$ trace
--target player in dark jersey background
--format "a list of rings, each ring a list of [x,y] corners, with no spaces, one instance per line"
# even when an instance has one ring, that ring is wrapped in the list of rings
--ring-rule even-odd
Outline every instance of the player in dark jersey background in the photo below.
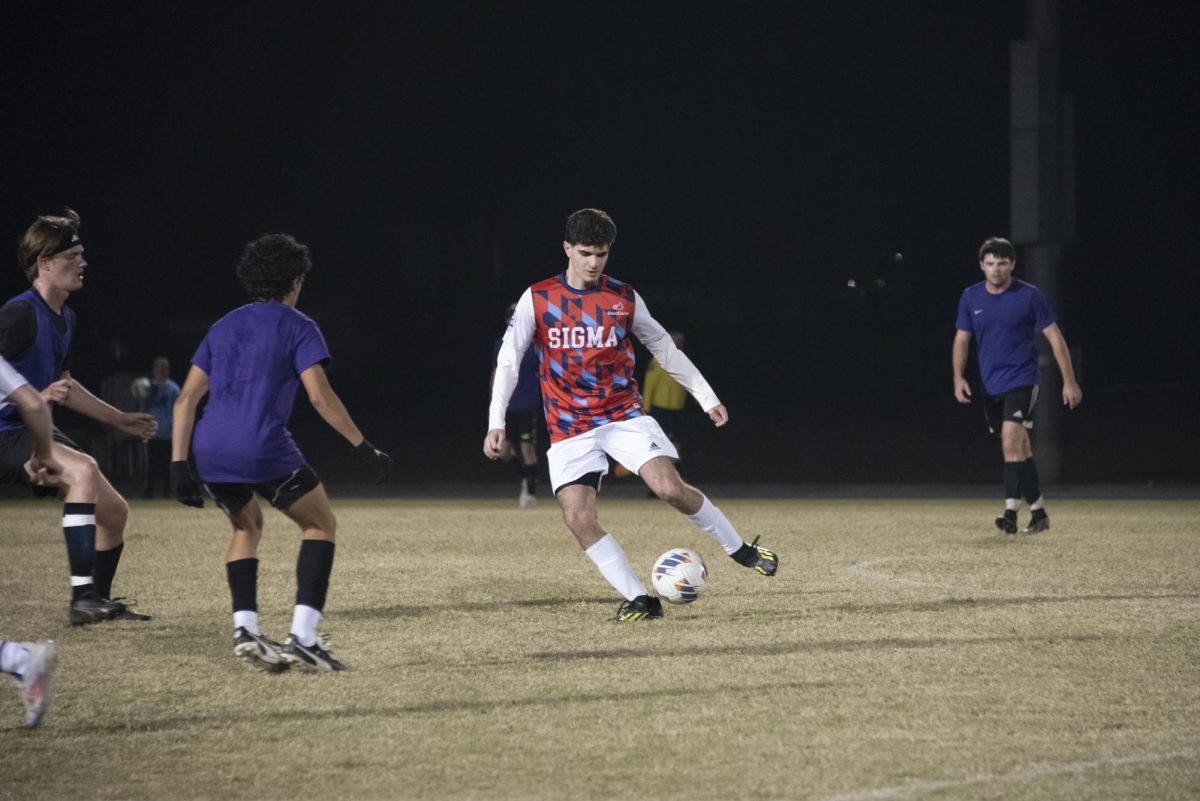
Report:
[[[367,442],[327,380],[325,369],[332,359],[316,322],[295,309],[304,282],[312,266],[308,247],[283,234],[267,234],[246,245],[237,268],[238,277],[253,301],[227,314],[212,326],[192,358],[192,366],[174,408],[172,487],[177,501],[200,508],[204,502],[187,465],[189,450],[194,450],[197,472],[234,527],[226,556],[226,573],[232,599],[235,655],[263,669],[280,670],[292,666],[321,671],[344,670],[344,665],[329,654],[328,640],[315,632],[325,604],[335,551],[336,520],[323,484],[301,454],[287,428],[297,389],[303,385],[313,406],[323,420],[348,441],[378,484],[390,477],[392,460]],[[262,496],[299,526],[302,538],[297,563],[297,591],[290,634],[282,645],[266,638],[259,629],[257,598],[257,551],[265,521],[255,494]],[[209,398],[203,418],[196,424],[196,406],[206,394]]]
[[[974,337],[984,391],[984,413],[991,432],[1000,434],[1004,465],[1005,512],[994,523],[1003,533],[1017,533],[1017,511],[1023,497],[1031,509],[1031,519],[1023,534],[1049,530],[1049,518],[1044,506],[1029,436],[1038,390],[1038,359],[1035,339],[1039,331],[1047,338],[1063,379],[1062,403],[1072,410],[1081,403],[1083,394],[1076,380],[1069,349],[1047,300],[1033,284],[1011,278],[1016,264],[1014,246],[1006,239],[996,237],[986,240],[979,249],[979,265],[986,279],[965,289],[959,303],[952,355],[954,394],[959,403],[969,403],[973,393],[964,375],[971,341]]]
[[[650,314],[641,296],[629,285],[604,274],[617,229],[608,214],[598,209],[583,209],[568,216],[563,246],[568,263],[565,272],[532,285],[521,297],[499,353],[483,452],[496,460],[505,445],[505,413],[518,377],[518,366],[531,343],[538,357],[543,401],[552,444],[547,455],[551,481],[568,527],[606,580],[625,598],[613,619],[621,622],[662,617],[661,600],[648,594],[617,541],[598,522],[598,491],[610,457],[641,477],[654,493],[715,539],[732,559],[769,577],[777,572],[778,556],[764,547],[746,543],[723,513],[698,490],[682,481],[674,462],[678,454],[655,420],[641,411],[641,398],[634,375],[633,336],[640,340],[669,374],[691,392],[718,428],[728,422],[728,412],[691,361],[677,349],[664,328]]]
[[[86,263],[80,232],[80,217],[68,208],[62,216],[41,216],[24,232],[19,249],[19,262],[32,286],[0,307],[0,353],[48,403],[61,405],[143,440],[153,435],[157,425],[150,414],[120,411],[96,397],[71,376],[69,355],[75,324],[74,312],[65,304],[71,294],[83,288]],[[150,617],[131,611],[129,602],[112,598],[112,584],[124,547],[124,532],[128,518],[128,504],[103,475],[94,459],[55,428],[53,456],[62,465],[65,490],[62,523],[67,544],[72,590],[69,613],[72,624],[85,624],[114,619],[146,620]],[[23,461],[30,449],[30,434],[14,408],[0,409],[0,461]],[[39,487],[35,494],[46,495]]]
[[[539,462],[538,449],[538,432],[543,426],[537,357],[532,349],[527,351],[520,365],[518,379],[506,412],[506,441],[499,458],[502,462],[515,462],[521,476],[521,486],[518,497],[519,508],[528,509],[536,506],[537,473]],[[493,368],[504,339],[499,338],[494,342],[493,355]],[[511,321],[517,305],[513,304],[508,307],[505,317],[506,326]],[[495,373],[493,369],[489,386],[494,383]]]

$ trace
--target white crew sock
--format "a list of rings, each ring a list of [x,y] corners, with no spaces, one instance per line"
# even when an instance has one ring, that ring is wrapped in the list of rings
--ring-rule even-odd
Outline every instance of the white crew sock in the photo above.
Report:
[[[295,635],[300,644],[306,646],[312,646],[317,642],[316,627],[322,616],[321,612],[311,607],[303,605],[295,605],[291,633]]]
[[[722,512],[710,502],[706,496],[702,496],[703,500],[701,507],[695,514],[687,516],[689,520],[695,525],[706,532],[719,543],[728,555],[732,555],[742,547],[744,541],[730,522]]]
[[[30,643],[13,641],[0,641],[0,672],[7,673],[15,676],[19,679],[23,677],[28,664],[30,654],[29,647]]]
[[[1030,510],[1033,511],[1040,510],[1044,508],[1044,496],[1039,496],[1036,501],[1030,504]]]
[[[258,612],[250,610],[241,610],[233,612],[233,623],[235,630],[240,627],[245,629],[249,633],[256,635],[260,635],[258,619]]]
[[[1005,511],[1015,511],[1019,509],[1020,503],[1020,498],[1005,498]]]
[[[610,533],[605,536],[584,551],[596,565],[603,577],[627,600],[632,600],[638,596],[648,594],[644,586],[633,571],[626,556],[620,546]]]

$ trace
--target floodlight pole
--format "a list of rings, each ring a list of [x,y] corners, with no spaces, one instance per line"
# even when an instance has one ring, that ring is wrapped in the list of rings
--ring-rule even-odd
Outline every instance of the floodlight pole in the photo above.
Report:
[[[1074,236],[1073,98],[1060,93],[1059,0],[1026,0],[1026,38],[1010,45],[1010,209],[1012,242],[1021,246],[1017,271],[1042,290],[1053,308],[1060,313],[1060,267],[1064,248]],[[1040,400],[1037,406],[1034,446],[1040,476],[1050,483],[1062,479],[1061,406],[1062,380],[1045,338],[1038,336]]]

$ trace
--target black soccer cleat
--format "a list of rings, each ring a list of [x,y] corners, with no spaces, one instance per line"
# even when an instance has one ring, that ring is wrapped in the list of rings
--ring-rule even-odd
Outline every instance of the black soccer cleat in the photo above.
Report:
[[[1017,525],[1017,515],[1016,510],[1006,510],[1003,516],[995,518],[995,525],[998,530],[1006,534],[1016,534],[1018,530]]]
[[[763,546],[758,545],[758,536],[750,543],[745,543],[730,556],[738,563],[768,577],[775,575],[777,571],[779,563],[778,555],[773,551]]]
[[[758,546],[758,536],[754,540],[750,545],[756,553],[756,557],[748,566],[765,576],[770,577],[776,574],[779,564],[779,560],[776,553],[762,546]]]
[[[89,625],[108,620],[119,619],[128,612],[128,607],[120,601],[98,598],[93,595],[85,595],[71,603],[69,609],[69,618],[71,625]]]
[[[638,596],[632,600],[623,601],[619,606],[616,613],[610,620],[614,622],[629,622],[650,619],[663,619],[663,607],[659,598],[644,594]]]
[[[302,645],[294,634],[289,634],[279,651],[281,658],[291,666],[321,672],[346,670],[346,666],[328,654],[330,649],[329,639],[324,635],[318,634],[317,642],[309,646]]]
[[[1030,521],[1027,527],[1021,530],[1021,534],[1031,534],[1048,531],[1050,529],[1049,518],[1044,509],[1041,509],[1033,511]]]
[[[262,635],[249,632],[243,627],[238,627],[234,633],[234,655],[261,670],[268,672],[282,672],[288,669],[289,663],[284,660],[280,652],[282,645]]]
[[[123,597],[116,597],[111,599],[101,599],[121,609],[115,609],[107,620],[147,621],[153,618],[147,614],[134,611],[132,607],[136,605],[136,600]]]

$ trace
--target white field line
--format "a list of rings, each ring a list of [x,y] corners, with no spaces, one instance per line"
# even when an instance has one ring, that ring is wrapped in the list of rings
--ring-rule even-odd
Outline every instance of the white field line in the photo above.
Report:
[[[1026,782],[1044,778],[1114,767],[1157,763],[1178,759],[1196,759],[1200,751],[1191,749],[1160,753],[1150,753],[1125,756],[1111,756],[1082,761],[1042,763],[1003,773],[974,774],[958,779],[936,780],[912,780],[895,786],[844,792],[824,797],[821,801],[876,801],[880,799],[904,799],[931,792],[974,785],[986,785],[1010,782]]]

